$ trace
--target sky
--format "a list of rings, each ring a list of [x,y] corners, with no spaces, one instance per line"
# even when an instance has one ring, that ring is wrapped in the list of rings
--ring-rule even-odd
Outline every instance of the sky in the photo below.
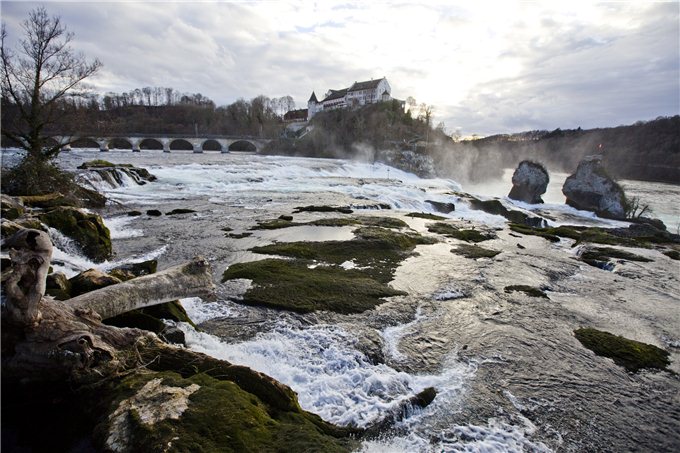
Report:
[[[355,1],[105,2],[13,2],[1,1],[0,12],[11,40],[21,36],[20,24],[34,7],[43,5],[75,34],[72,47],[90,57],[100,59],[105,66],[90,81],[99,92],[121,92],[148,86],[173,87],[183,92],[201,93],[221,105],[263,94],[270,97],[293,96],[298,108],[304,108],[313,90],[319,98],[329,89],[344,88],[357,81],[386,77],[396,98],[414,97],[417,102],[433,106],[435,124],[443,121],[448,132],[458,132],[464,136],[553,129],[608,127],[680,114],[680,2],[635,2],[549,1],[527,2],[474,0],[460,1]]]

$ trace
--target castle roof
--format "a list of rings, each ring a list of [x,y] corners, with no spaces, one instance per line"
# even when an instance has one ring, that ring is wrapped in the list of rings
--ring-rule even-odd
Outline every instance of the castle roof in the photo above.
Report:
[[[311,96],[309,100],[307,101],[309,102],[313,102],[317,103],[318,101],[314,91],[313,91]]]
[[[330,90],[330,94],[322,101],[327,101],[332,100],[339,99],[344,97],[348,91],[348,90],[349,89],[346,88],[339,90]]]
[[[355,82],[348,90],[350,92],[354,91],[371,89],[375,89],[383,79],[375,79],[377,80],[372,80],[359,82]]]

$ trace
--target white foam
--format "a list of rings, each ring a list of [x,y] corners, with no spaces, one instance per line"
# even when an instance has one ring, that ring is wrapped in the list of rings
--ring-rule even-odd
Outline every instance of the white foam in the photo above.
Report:
[[[129,228],[128,224],[134,220],[134,217],[126,216],[118,216],[120,217],[105,218],[104,222],[110,232],[111,239],[122,239],[140,237],[144,235],[143,230]]]
[[[235,304],[227,301],[223,301],[207,302],[198,297],[188,298],[180,299],[180,302],[193,322],[197,324],[200,324],[211,319],[220,318],[226,318],[238,316],[241,311]]]
[[[379,419],[403,400],[431,386],[439,387],[444,392],[460,391],[463,381],[472,373],[468,366],[454,363],[439,375],[413,375],[398,371],[384,364],[373,365],[363,353],[353,347],[355,338],[339,327],[327,325],[321,325],[304,328],[291,327],[283,323],[273,331],[258,335],[255,339],[237,344],[226,343],[211,335],[199,332],[187,325],[181,325],[185,332],[188,346],[197,351],[263,372],[288,385],[298,393],[299,401],[304,409],[318,414],[326,420],[339,425],[364,427]]]

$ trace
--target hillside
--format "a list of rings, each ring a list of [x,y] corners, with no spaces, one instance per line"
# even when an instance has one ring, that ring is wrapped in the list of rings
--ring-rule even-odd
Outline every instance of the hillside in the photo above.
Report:
[[[573,130],[535,131],[506,135],[497,135],[474,141],[460,142],[453,145],[456,152],[464,154],[469,153],[479,155],[482,161],[493,162],[502,167],[515,167],[520,160],[529,159],[540,161],[551,169],[568,172],[573,171],[581,159],[587,155],[599,153],[604,154],[604,164],[613,176],[620,178],[680,183],[680,115],[671,117],[662,117],[646,122],[639,122],[633,125],[586,130],[578,129]]]

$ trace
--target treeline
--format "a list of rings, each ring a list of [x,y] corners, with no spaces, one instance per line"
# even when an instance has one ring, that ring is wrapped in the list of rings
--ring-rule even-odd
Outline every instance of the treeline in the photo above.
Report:
[[[171,88],[155,87],[146,87],[121,93],[94,94],[84,97],[61,100],[58,106],[57,120],[45,126],[45,133],[57,135],[98,135],[134,133],[167,134],[242,135],[270,138],[278,137],[284,128],[282,116],[295,107],[295,100],[290,96],[271,98],[261,95],[249,100],[239,99],[228,105],[217,107],[214,101],[199,93],[182,93]],[[2,127],[16,127],[20,120],[18,106],[3,96],[2,103]],[[2,146],[12,146],[4,141]]]
[[[614,176],[618,178],[680,183],[680,115],[671,117],[662,117],[646,122],[640,121],[632,125],[584,130],[580,128],[571,130],[533,131],[516,134],[490,136],[479,140],[458,142],[454,146],[455,153],[481,165],[485,162],[500,168],[514,168],[521,160],[530,159],[539,161],[556,171],[572,172],[584,156],[602,153],[604,166]]]

